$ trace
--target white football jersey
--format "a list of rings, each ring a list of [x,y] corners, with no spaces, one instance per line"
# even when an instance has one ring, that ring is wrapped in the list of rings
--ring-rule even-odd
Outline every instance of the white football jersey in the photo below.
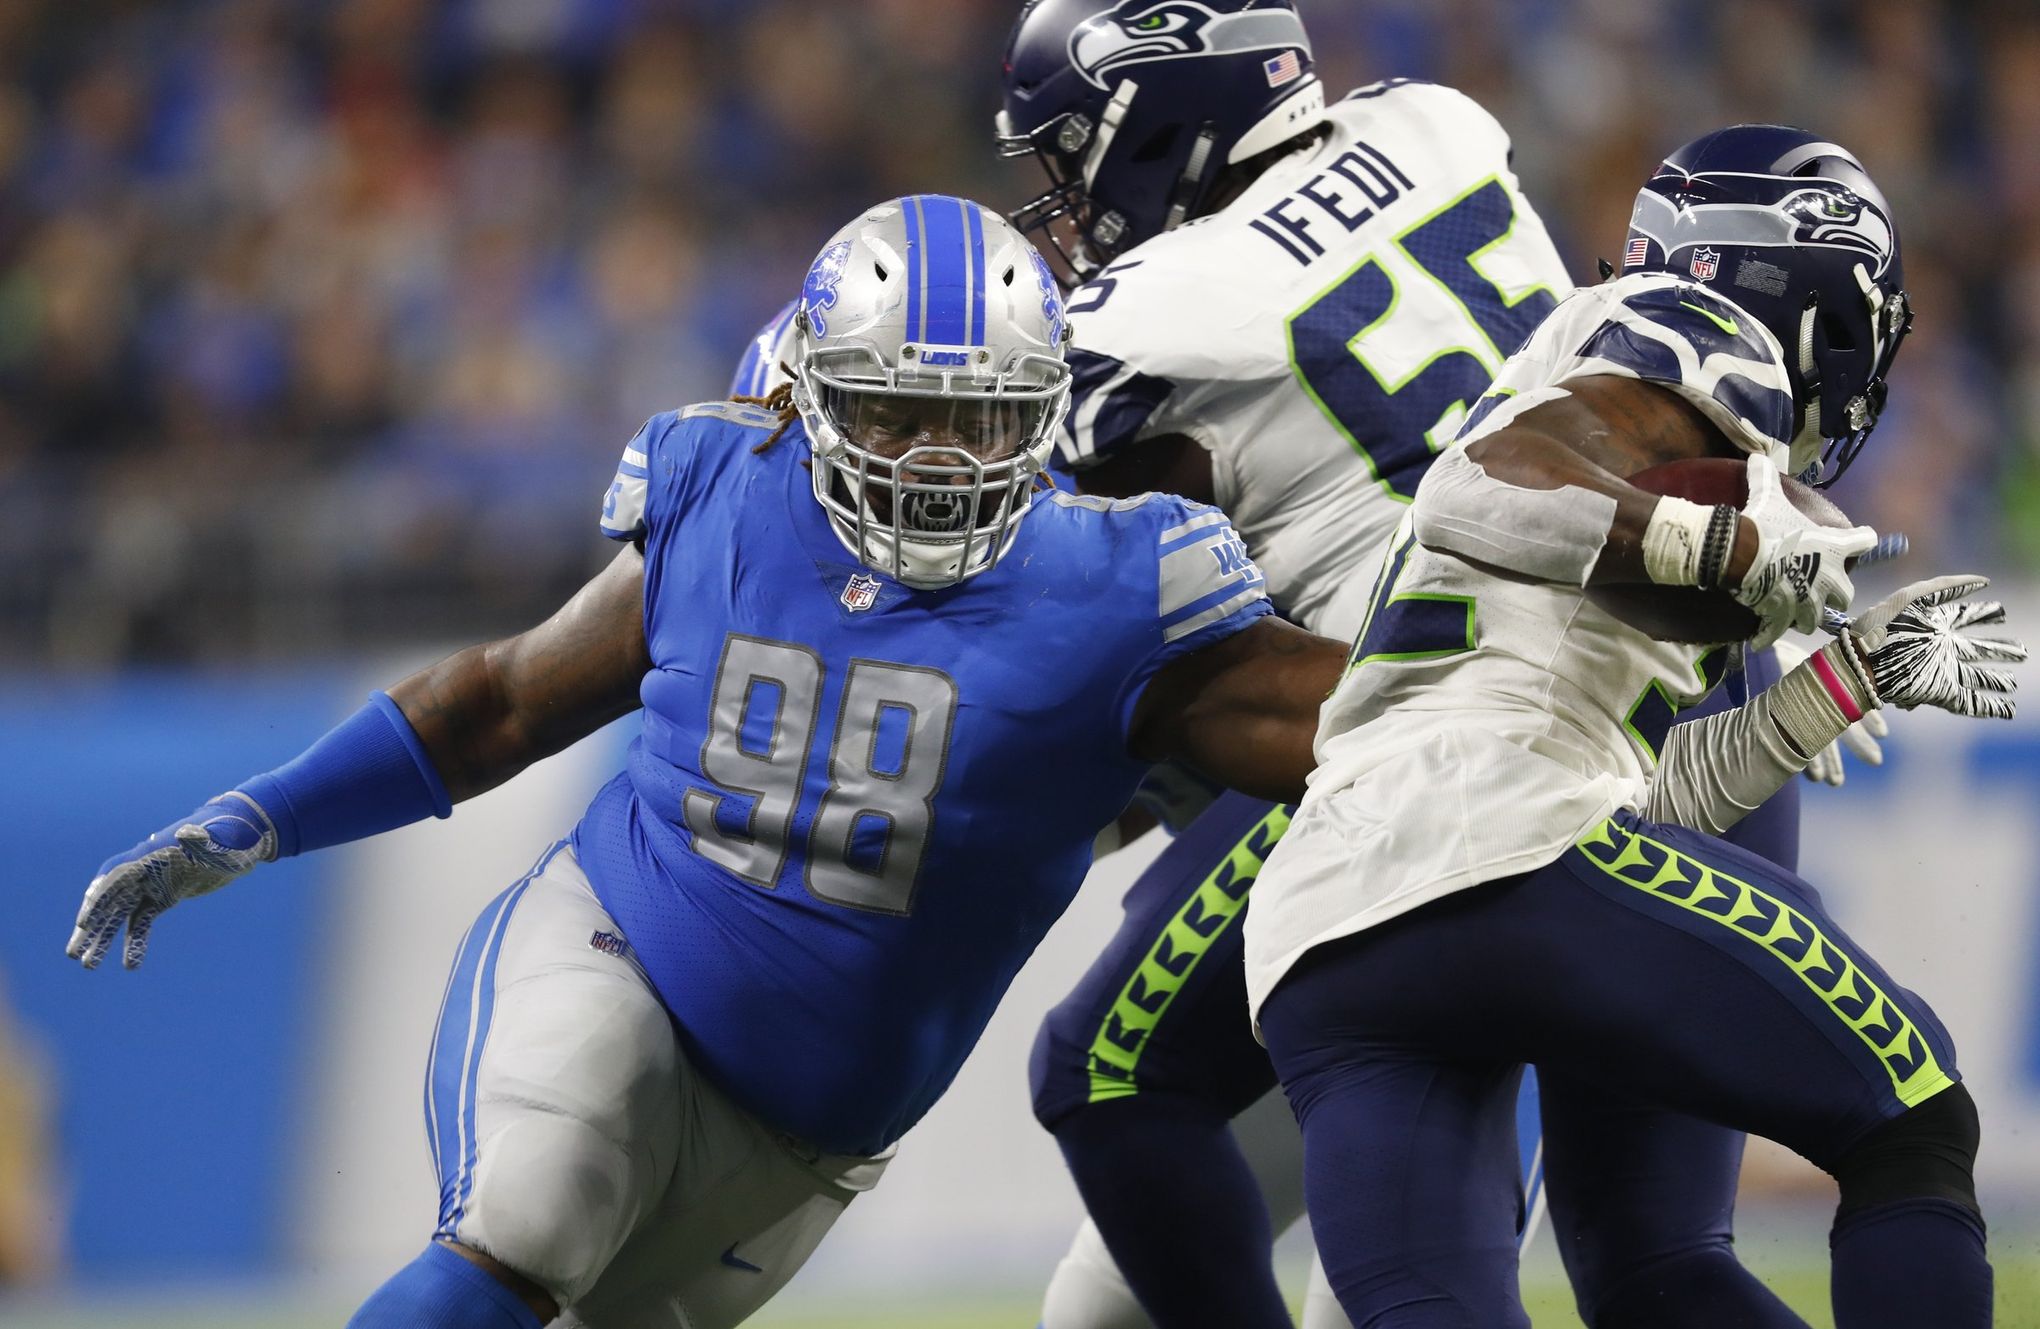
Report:
[[[1245,932],[1249,995],[1254,1010],[1296,959],[1313,946],[1375,925],[1448,893],[1546,865],[1617,808],[1640,808],[1674,713],[1704,696],[1721,677],[1730,651],[1658,642],[1602,612],[1576,587],[1503,578],[1418,543],[1406,517],[1386,549],[1346,675],[1323,707],[1316,745],[1319,763],[1298,813],[1257,881]],[[1612,374],[1658,382],[1698,406],[1738,447],[1782,457],[1796,426],[1796,412],[1778,342],[1751,317],[1704,287],[1666,276],[1638,274],[1581,290],[1563,302],[1501,374],[1467,426],[1463,442],[1494,432],[1535,404],[1563,395],[1570,379]]]
[[[1350,639],[1363,612],[1374,559],[1436,453],[1454,436],[1507,358],[1571,287],[1564,266],[1510,169],[1510,144],[1500,124],[1462,93],[1434,84],[1394,81],[1358,90],[1328,110],[1329,137],[1271,167],[1224,209],[1144,242],[1071,296],[1073,394],[1060,445],[1063,460],[1078,471],[1141,439],[1185,434],[1211,453],[1217,498],[1267,577],[1270,597],[1285,616],[1320,633]]]

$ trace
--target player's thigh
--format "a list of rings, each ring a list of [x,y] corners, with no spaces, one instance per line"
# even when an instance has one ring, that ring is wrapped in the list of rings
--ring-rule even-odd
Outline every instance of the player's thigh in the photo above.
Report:
[[[1047,1015],[1033,1051],[1032,1074],[1036,1114],[1049,1127],[1082,1105],[1150,1092],[1183,1093],[1230,1117],[1264,1094],[1274,1080],[1245,1016],[1242,922],[1250,888],[1288,821],[1287,810],[1228,792],[1170,844],[1128,891],[1121,927],[1070,995]]]
[[[1502,1327],[1528,1324],[1516,1299],[1516,1242],[1521,1206],[1515,1120],[1521,1067],[1496,1060],[1456,1057],[1373,977],[1352,949],[1308,956],[1265,1002],[1260,1022],[1305,1138],[1305,1187],[1317,1248],[1341,1305],[1358,1325],[1393,1309],[1411,1324]]]
[[[1829,917],[1815,890],[1794,875],[1719,839],[1621,814],[1593,831],[1556,864],[1519,880],[1522,889],[1504,892],[1504,914],[1516,913],[1524,984],[1511,1020],[1520,1024],[1531,1059],[1579,1079],[1780,1140],[1823,1165],[1869,1130],[1948,1087],[1956,1073],[1952,1043],[1929,1007],[1899,984]]]
[[[532,873],[484,910],[458,952],[435,1036],[426,1094],[427,1129],[441,1184],[439,1234],[483,1252],[543,1286],[564,1304],[589,1287],[658,1200],[678,1154],[681,1126],[677,1050],[670,1019],[566,846],[555,846]]]
[[[1541,1114],[1547,1172],[1546,1195],[1554,1232],[1571,1281],[1587,1301],[1631,1272],[1667,1257],[1730,1241],[1736,1190],[1745,1137],[1741,1132],[1668,1109],[1616,1089],[1547,1066],[1540,1075]]]
[[[672,1177],[653,1212],[638,1227],[592,1289],[578,1299],[558,1323],[578,1329],[725,1329],[749,1318],[798,1271],[854,1196],[876,1184],[889,1158],[825,1156],[803,1148],[735,1106],[682,1060],[681,1077],[685,1127]]]

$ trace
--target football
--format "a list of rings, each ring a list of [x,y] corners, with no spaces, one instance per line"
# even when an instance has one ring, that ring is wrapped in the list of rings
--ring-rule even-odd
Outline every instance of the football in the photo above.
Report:
[[[1756,615],[1725,591],[1641,584],[1589,587],[1588,598],[1606,613],[1656,639],[1670,642],[1713,644],[1745,640],[1757,629]],[[1747,500],[1747,464],[1741,459],[1705,458],[1664,463],[1628,477],[1630,483],[1644,490],[1707,505],[1729,504],[1740,509]],[[1784,493],[1799,511],[1824,526],[1846,527],[1854,524],[1824,494],[1790,477],[1780,477]]]

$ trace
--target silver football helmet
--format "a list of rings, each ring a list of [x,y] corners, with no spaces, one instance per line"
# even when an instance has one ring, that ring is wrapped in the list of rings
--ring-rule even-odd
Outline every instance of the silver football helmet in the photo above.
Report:
[[[847,551],[867,566],[918,590],[949,586],[990,569],[1009,548],[1028,509],[1068,401],[1067,331],[1062,296],[1045,260],[1002,216],[965,199],[923,194],[873,207],[834,236],[810,268],[795,317],[792,342],[793,398],[811,443],[814,493]]]

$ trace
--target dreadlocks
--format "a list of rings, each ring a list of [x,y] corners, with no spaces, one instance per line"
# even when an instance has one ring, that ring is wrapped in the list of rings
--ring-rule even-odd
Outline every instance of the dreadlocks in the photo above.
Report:
[[[764,396],[733,395],[731,400],[743,404],[760,406],[777,413],[779,421],[778,427],[764,440],[752,449],[753,455],[762,455],[777,443],[798,417],[798,412],[792,401],[791,369],[782,363],[780,369],[789,376],[789,381],[783,381]]]

